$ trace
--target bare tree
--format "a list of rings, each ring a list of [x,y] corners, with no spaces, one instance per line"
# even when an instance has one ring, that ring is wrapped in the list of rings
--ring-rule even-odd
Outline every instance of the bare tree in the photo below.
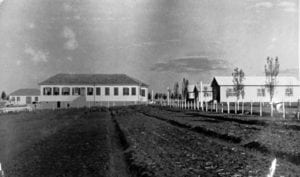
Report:
[[[187,79],[183,78],[182,87],[182,96],[184,100],[185,98],[185,101],[188,97],[188,87],[189,81]]]
[[[1,99],[4,100],[8,99],[7,98],[7,96],[5,92],[5,91],[2,91],[1,95]]]
[[[177,99],[179,95],[179,85],[177,81],[174,85],[174,91],[173,89],[174,92],[173,93],[175,94],[173,95],[175,99]]]
[[[244,86],[243,81],[245,77],[245,75],[242,69],[236,68],[235,68],[232,74],[233,78],[234,87],[233,89],[235,94],[237,98],[237,100],[239,100],[241,96],[242,98],[243,99],[245,94],[244,90]]]
[[[266,83],[266,87],[270,95],[270,103],[272,103],[275,91],[276,83],[276,79],[279,73],[279,64],[278,57],[275,58],[275,60],[272,58],[268,57],[267,60],[267,64],[265,66]]]
[[[272,118],[273,116],[273,99],[275,91],[276,85],[276,79],[279,73],[279,64],[278,57],[275,58],[275,61],[273,58],[267,57],[267,64],[265,66],[266,83],[266,87],[270,95],[270,99],[271,113]]]

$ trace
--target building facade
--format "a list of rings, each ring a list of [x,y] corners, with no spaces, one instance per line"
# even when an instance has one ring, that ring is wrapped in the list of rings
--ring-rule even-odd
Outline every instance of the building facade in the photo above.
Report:
[[[35,103],[39,102],[40,92],[40,90],[38,89],[27,88],[25,89],[20,89],[13,92],[9,95],[9,100],[10,104],[17,105],[26,105]]]
[[[39,84],[41,93],[40,100],[42,107],[55,108],[59,108],[91,106],[105,106],[124,105],[142,103],[146,103],[148,100],[148,85],[141,82],[124,74],[58,74],[44,81]]]
[[[195,84],[192,84],[188,85],[188,100],[194,100],[196,98],[200,103],[200,101],[204,102],[208,102],[212,100],[212,89],[210,85],[211,84],[199,84],[193,85]]]
[[[245,77],[245,78],[242,82],[244,86],[244,97],[239,99],[240,101],[249,102],[270,102],[270,95],[268,87],[266,85],[266,77],[262,76],[256,76],[250,77]],[[300,82],[294,77],[277,77],[274,91],[273,102],[297,102],[299,98],[300,94]],[[217,76],[212,79],[211,85],[213,93],[213,100],[217,100],[219,102],[233,102],[237,100],[237,98],[234,90],[233,77],[231,76],[226,77],[222,76]]]

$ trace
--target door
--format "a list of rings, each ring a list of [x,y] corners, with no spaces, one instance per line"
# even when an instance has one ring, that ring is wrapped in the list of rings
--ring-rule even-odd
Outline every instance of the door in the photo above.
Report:
[[[86,90],[83,86],[80,90],[80,95],[82,96],[86,96]]]
[[[31,104],[32,102],[32,98],[27,96],[26,99],[26,104]]]
[[[57,104],[57,108],[60,108],[61,106],[61,102],[58,101]]]

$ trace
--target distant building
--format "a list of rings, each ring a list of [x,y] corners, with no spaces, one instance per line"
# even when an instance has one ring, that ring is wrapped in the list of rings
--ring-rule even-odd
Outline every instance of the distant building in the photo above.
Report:
[[[266,87],[266,77],[262,76],[246,76],[243,81],[244,89],[245,94],[243,100],[246,102],[270,102],[270,95],[268,90]],[[278,102],[284,101],[287,102],[297,102],[299,98],[300,94],[300,82],[294,77],[277,77],[276,82],[275,91],[273,101]],[[213,100],[217,100],[219,102],[236,101],[236,95],[234,90],[233,77],[231,76],[217,76],[212,79],[211,86],[213,90]],[[239,99],[242,100],[242,98]]]
[[[197,93],[198,92],[197,85],[191,84],[189,84],[187,88],[188,92],[188,100],[194,100],[196,96],[197,97],[198,96]]]
[[[188,86],[188,100],[194,100],[196,96],[199,102],[200,101],[207,102],[212,100],[212,89],[210,85],[211,84],[202,84],[202,89],[200,88],[201,86],[200,84],[191,84],[189,85]]]
[[[208,102],[212,100],[212,94],[213,96],[212,88],[210,84],[203,84],[202,87],[203,88],[202,92],[199,92],[199,95],[202,94],[202,97],[204,102]]]
[[[54,76],[40,83],[39,82],[40,87],[41,95],[40,99],[42,107],[47,108],[63,108],[72,107],[95,106],[107,106],[131,104],[142,103],[146,103],[148,100],[148,85],[136,79],[130,77],[124,74],[58,74]]]
[[[20,89],[13,92],[9,95],[9,100],[11,104],[18,105],[23,105],[35,103],[39,101],[40,91],[39,89],[26,88],[24,89]]]

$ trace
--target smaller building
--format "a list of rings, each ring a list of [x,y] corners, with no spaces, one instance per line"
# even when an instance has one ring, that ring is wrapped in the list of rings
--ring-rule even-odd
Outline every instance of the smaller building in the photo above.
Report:
[[[201,99],[203,102],[208,102],[212,100],[212,86],[211,88],[210,84],[202,84],[202,88],[201,89],[201,84],[191,84],[189,85],[188,86],[188,100],[192,100],[197,99],[200,103]]]
[[[190,85],[189,84],[187,88],[188,92],[188,100],[190,101],[198,98],[198,92],[197,85],[191,84]]]
[[[16,105],[24,105],[36,103],[39,101],[40,91],[39,89],[27,88],[23,89],[20,89],[13,92],[9,95],[9,100],[11,104]]]
[[[266,87],[266,76],[246,76],[243,81],[244,89],[244,97],[239,99],[248,102],[270,102],[270,96],[269,92],[268,87]],[[300,83],[295,77],[279,76],[276,79],[276,81],[273,99],[274,102],[282,102],[280,101],[289,102],[297,102],[299,98],[300,94]],[[233,102],[237,100],[236,94],[234,90],[235,85],[234,85],[232,76],[217,76],[212,79],[211,86],[213,90],[213,100],[220,102]]]
[[[212,94],[213,96],[212,87],[209,85],[211,84],[203,84],[202,87],[202,92],[199,88],[199,95],[201,95],[203,99],[203,102],[207,102],[212,101]],[[200,89],[200,86],[199,87]]]

